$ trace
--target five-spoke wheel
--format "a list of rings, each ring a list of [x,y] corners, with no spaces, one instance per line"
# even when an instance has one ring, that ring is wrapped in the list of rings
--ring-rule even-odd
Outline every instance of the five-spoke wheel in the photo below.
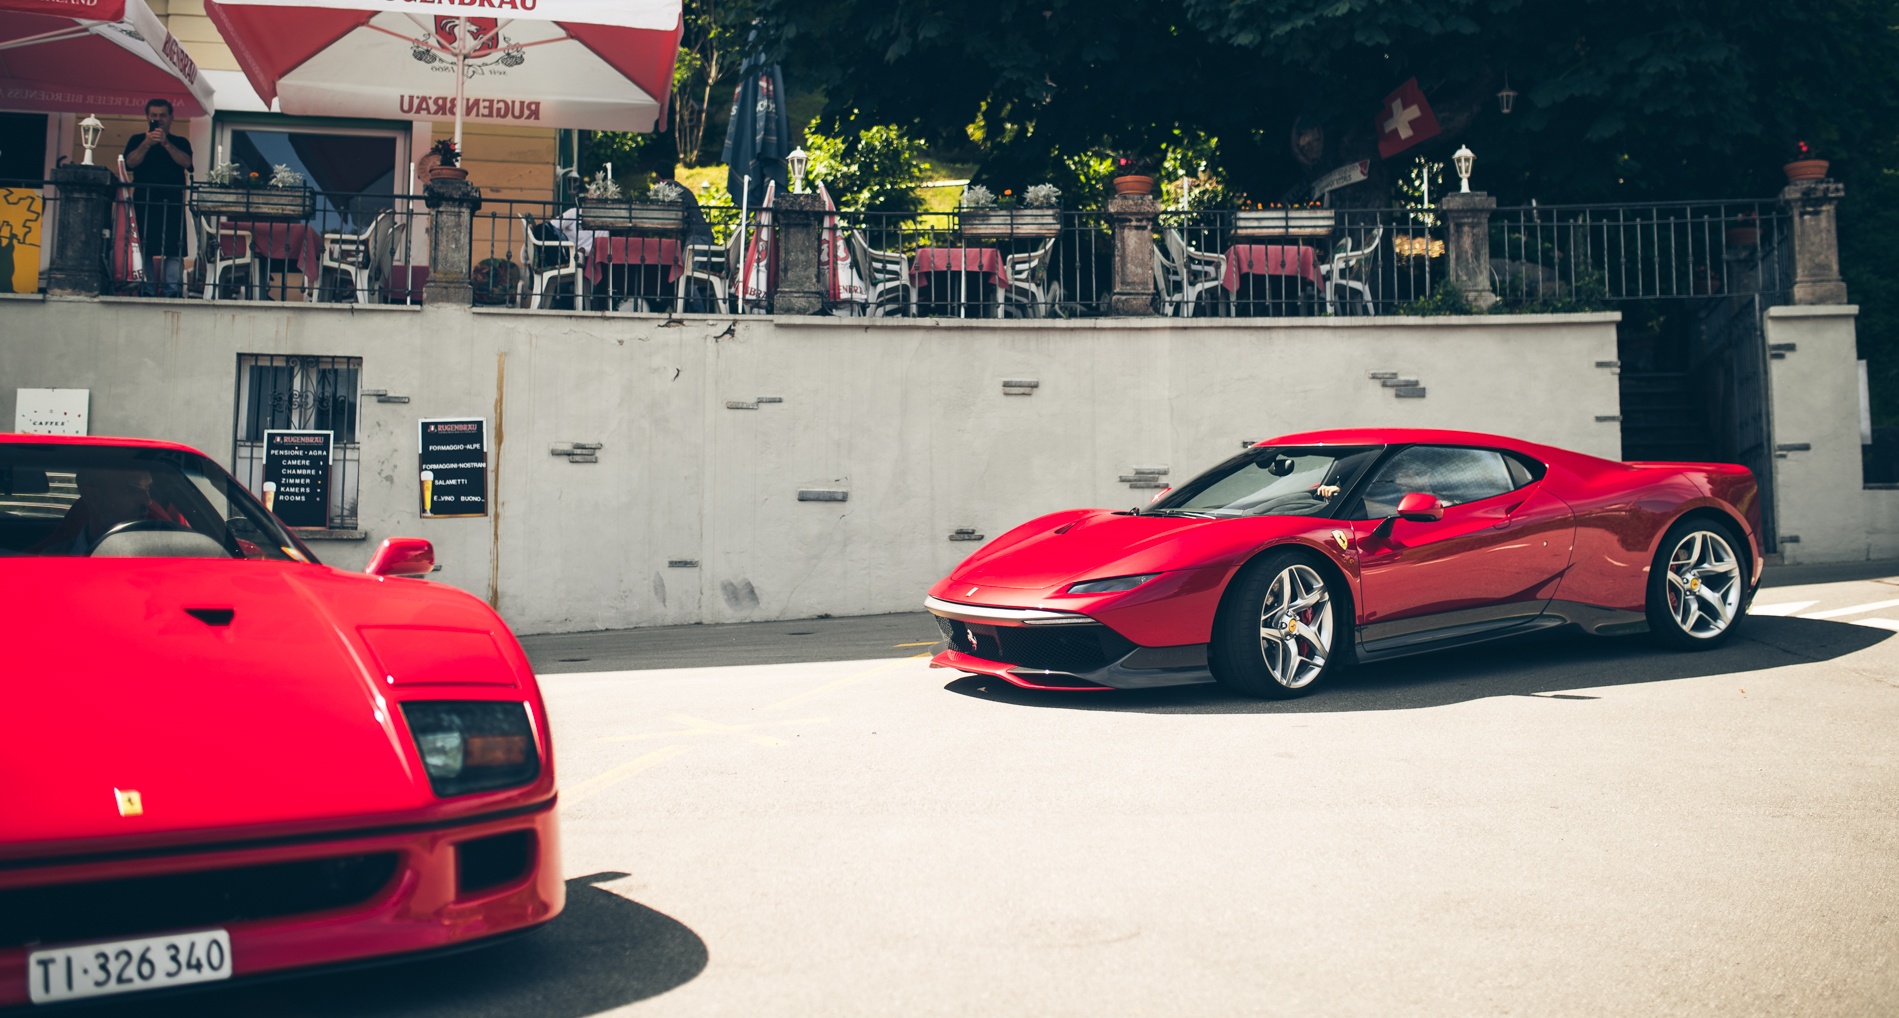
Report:
[[[1681,646],[1709,647],[1725,639],[1744,616],[1744,600],[1747,587],[1745,561],[1736,550],[1737,540],[1727,527],[1711,520],[1697,519],[1680,522],[1665,534],[1651,571],[1647,612],[1651,629],[1666,643]]]
[[[1349,613],[1343,591],[1337,591],[1315,564],[1295,552],[1272,552],[1253,563],[1235,584],[1216,630],[1213,651],[1216,677],[1232,687],[1254,695],[1283,697],[1304,694],[1335,667],[1335,661],[1350,656],[1349,644],[1342,637],[1349,632]]]

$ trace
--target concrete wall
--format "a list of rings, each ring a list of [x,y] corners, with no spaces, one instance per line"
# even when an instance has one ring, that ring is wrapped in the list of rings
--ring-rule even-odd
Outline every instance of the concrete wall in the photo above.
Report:
[[[1769,308],[1765,318],[1766,337],[1775,358],[1770,361],[1777,503],[1782,558],[1787,563],[1843,562],[1899,557],[1899,490],[1863,490],[1855,323],[1856,305],[1801,305]]]
[[[947,539],[959,527],[992,537],[1036,514],[1069,506],[1133,507],[1153,494],[1116,480],[1136,467],[1166,467],[1176,483],[1264,438],[1294,430],[1347,425],[1412,425],[1498,431],[1613,458],[1620,450],[1616,380],[1615,314],[1413,319],[922,321],[797,318],[686,319],[493,310],[227,304],[184,301],[0,299],[0,426],[10,426],[17,387],[90,388],[93,433],[170,437],[232,462],[236,357],[241,353],[362,356],[364,387],[410,396],[408,404],[363,403],[360,517],[370,541],[316,545],[327,562],[359,568],[381,537],[411,533],[436,542],[443,580],[489,597],[523,633],[912,610],[928,584],[979,545]],[[427,520],[417,518],[417,418],[466,415],[491,419],[494,518]],[[549,448],[572,440],[604,443],[598,464],[572,464]],[[1401,399],[1367,373],[1392,370],[1425,386],[1426,397]],[[847,489],[848,502],[798,502],[799,488]],[[1033,395],[1004,395],[1003,380],[1037,380]],[[726,405],[782,396],[751,410]]]

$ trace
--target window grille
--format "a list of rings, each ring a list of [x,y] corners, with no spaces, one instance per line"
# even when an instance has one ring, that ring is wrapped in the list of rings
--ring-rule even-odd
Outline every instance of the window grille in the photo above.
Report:
[[[234,473],[255,495],[262,489],[264,440],[266,430],[297,429],[333,431],[333,460],[329,493],[330,529],[357,530],[361,453],[358,431],[362,358],[352,357],[239,354],[237,370],[237,409]]]

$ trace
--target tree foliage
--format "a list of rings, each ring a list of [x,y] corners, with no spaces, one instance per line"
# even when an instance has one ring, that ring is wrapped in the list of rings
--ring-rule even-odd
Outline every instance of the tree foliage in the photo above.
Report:
[[[722,106],[729,103],[729,89],[746,54],[751,27],[757,14],[753,0],[689,0],[682,9],[683,29],[679,52],[675,63],[672,100],[673,135],[679,162],[689,167],[699,167],[709,125],[721,120]]]
[[[899,127],[880,125],[858,128],[849,120],[836,134],[826,134],[816,121],[805,132],[805,144],[810,158],[808,174],[813,183],[823,183],[840,209],[855,211],[916,212],[922,203],[914,186],[922,181],[920,166],[922,146]]]

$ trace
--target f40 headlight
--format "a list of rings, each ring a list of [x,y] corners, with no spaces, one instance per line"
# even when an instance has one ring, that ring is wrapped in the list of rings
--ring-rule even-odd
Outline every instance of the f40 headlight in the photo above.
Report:
[[[442,798],[529,784],[538,776],[540,764],[525,703],[502,701],[410,701],[401,705],[434,792]]]
[[[1072,584],[1065,592],[1071,594],[1092,594],[1116,592],[1131,590],[1155,578],[1158,574],[1135,575],[1094,580]]]

